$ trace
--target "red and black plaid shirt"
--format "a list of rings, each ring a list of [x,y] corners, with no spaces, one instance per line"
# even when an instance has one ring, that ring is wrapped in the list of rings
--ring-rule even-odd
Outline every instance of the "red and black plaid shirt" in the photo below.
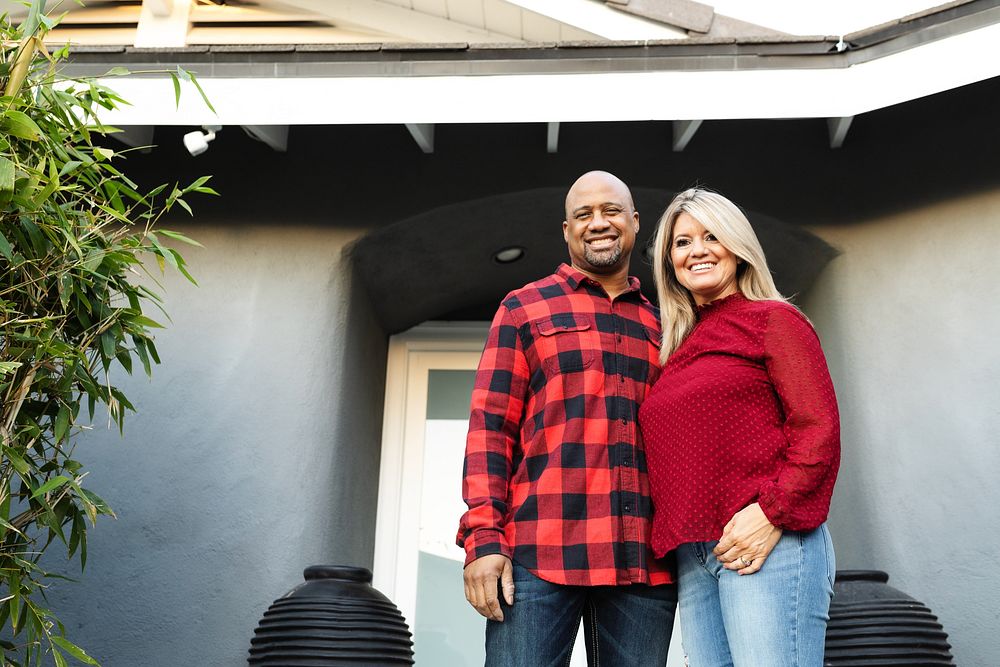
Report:
[[[469,509],[461,519],[456,543],[466,549],[466,564],[487,554],[504,554],[546,581],[569,585],[661,584],[671,581],[666,562],[654,559],[650,551],[651,507],[645,455],[637,422],[638,407],[658,376],[660,329],[656,310],[640,292],[638,279],[629,277],[629,289],[612,302],[599,284],[563,263],[555,274],[508,294],[495,317],[476,376],[465,459],[463,495]]]

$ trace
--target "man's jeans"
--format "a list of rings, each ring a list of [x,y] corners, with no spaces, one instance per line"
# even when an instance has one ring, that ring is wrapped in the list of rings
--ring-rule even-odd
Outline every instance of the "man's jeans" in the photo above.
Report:
[[[500,597],[505,620],[501,623],[488,620],[486,631],[486,667],[564,667],[568,664],[582,617],[588,661],[592,667],[664,667],[673,627],[678,594],[674,585],[647,586],[642,584],[587,587],[558,585],[541,580],[516,563],[513,565],[515,586],[514,606],[508,606]]]
[[[812,531],[804,532],[785,531],[758,573],[742,576],[723,567],[711,552],[718,542],[687,543],[677,549],[682,641],[690,665],[696,667],[822,667],[826,628],[835,572],[834,550],[826,524]]]

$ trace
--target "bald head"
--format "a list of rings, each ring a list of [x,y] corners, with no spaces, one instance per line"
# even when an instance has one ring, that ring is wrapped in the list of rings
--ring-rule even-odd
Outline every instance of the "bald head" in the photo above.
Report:
[[[565,203],[564,238],[567,243],[572,266],[597,279],[620,286],[627,273],[630,255],[639,229],[639,216],[635,209],[631,194],[626,184],[612,174],[602,171],[590,171],[578,178],[567,194]]]
[[[609,188],[617,192],[623,203],[627,205],[630,211],[634,211],[635,207],[629,187],[620,179],[607,171],[595,170],[584,173],[576,180],[567,193],[565,203],[565,214],[568,221],[572,216],[572,210],[571,205],[580,194],[593,192],[598,189],[605,190]]]

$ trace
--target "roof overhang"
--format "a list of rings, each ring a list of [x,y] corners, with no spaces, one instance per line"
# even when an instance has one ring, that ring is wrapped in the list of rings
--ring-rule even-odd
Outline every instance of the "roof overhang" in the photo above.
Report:
[[[690,40],[616,43],[515,45],[364,45],[155,49],[115,48],[78,51],[66,70],[71,74],[99,74],[123,64],[135,70],[186,68],[195,72],[219,114],[210,112],[191,89],[175,109],[172,87],[161,74],[109,78],[105,81],[132,105],[104,115],[104,121],[117,125],[258,125],[543,122],[764,118],[847,117],[999,76],[1000,60],[995,57],[995,45],[1000,43],[1000,1],[966,3],[922,17],[839,38],[791,38],[780,40]]]

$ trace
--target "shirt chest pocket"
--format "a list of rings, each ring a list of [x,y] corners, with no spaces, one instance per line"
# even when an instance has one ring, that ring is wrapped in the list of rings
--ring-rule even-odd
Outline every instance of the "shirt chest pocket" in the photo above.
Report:
[[[593,365],[599,346],[599,334],[590,322],[571,315],[561,315],[537,321],[535,325],[538,335],[535,341],[536,350],[547,374],[562,374],[582,371]]]

